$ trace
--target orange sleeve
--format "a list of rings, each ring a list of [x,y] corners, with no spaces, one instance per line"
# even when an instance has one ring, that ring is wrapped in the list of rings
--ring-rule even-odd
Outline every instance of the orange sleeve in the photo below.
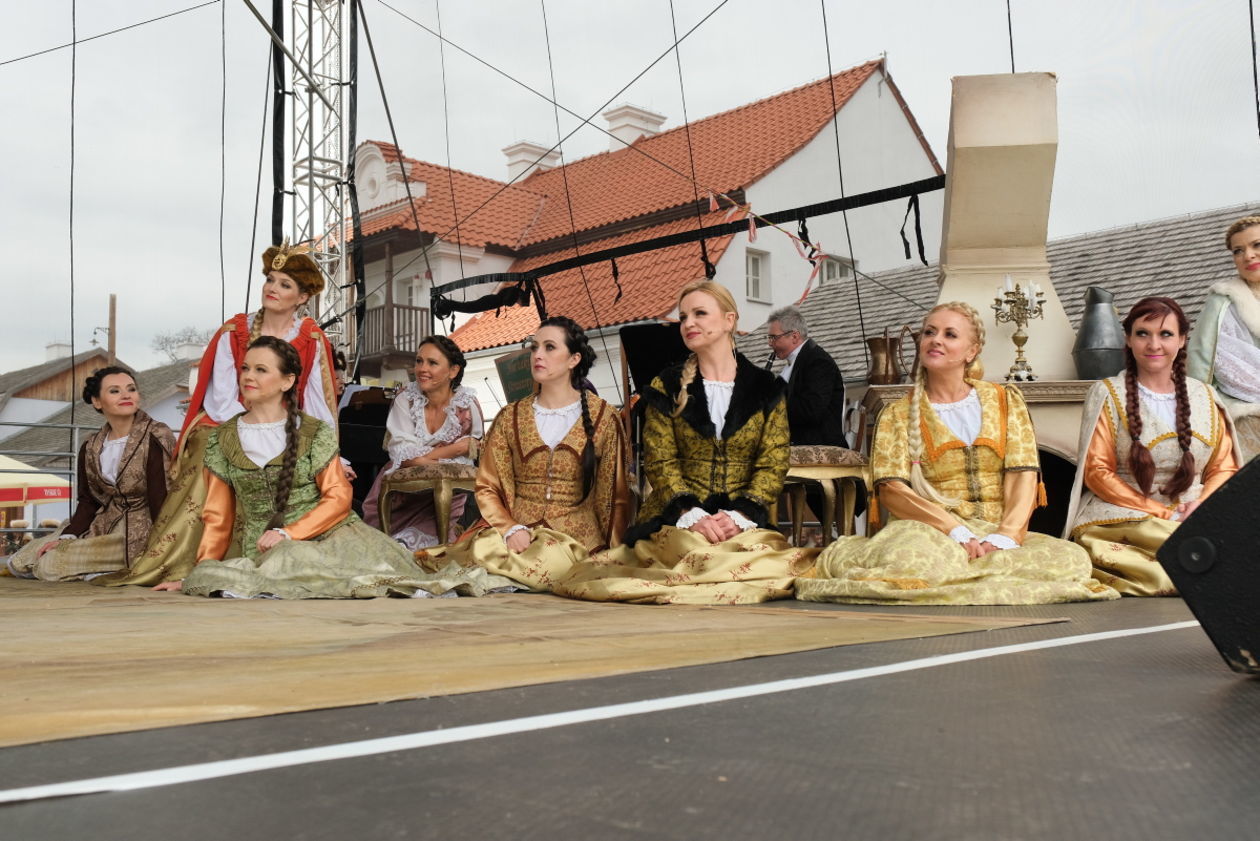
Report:
[[[878,482],[877,489],[879,504],[898,519],[919,521],[927,524],[947,535],[962,522],[945,508],[920,496],[907,483],[897,480]]]
[[[204,526],[196,557],[198,562],[202,560],[223,560],[231,541],[235,515],[235,495],[230,485],[208,469],[203,468],[207,490],[207,495],[201,518]]]
[[[1200,502],[1206,498],[1236,473],[1240,468],[1234,454],[1234,446],[1227,419],[1223,410],[1217,407],[1220,414],[1221,434],[1217,446],[1204,469],[1203,478],[1203,488],[1199,498]]]
[[[1002,519],[997,529],[997,533],[1011,538],[1022,545],[1027,537],[1028,524],[1036,506],[1039,475],[1037,471],[1023,470],[1007,471],[1003,479],[1004,506]]]
[[[339,459],[334,457],[325,468],[316,475],[315,480],[320,490],[320,501],[308,512],[293,522],[284,526],[292,539],[303,540],[317,536],[343,521],[351,511],[352,495],[352,488],[345,475],[345,471]]]
[[[1174,511],[1144,495],[1118,476],[1115,438],[1108,415],[1104,412],[1099,418],[1085,455],[1084,484],[1102,500],[1109,503],[1167,520]]]

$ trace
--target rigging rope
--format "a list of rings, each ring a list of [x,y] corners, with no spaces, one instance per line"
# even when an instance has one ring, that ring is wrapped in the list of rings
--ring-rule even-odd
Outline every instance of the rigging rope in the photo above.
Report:
[[[267,82],[264,97],[263,119],[260,135],[260,145],[256,181],[256,190],[253,205],[253,216],[251,228],[251,240],[248,257],[246,278],[247,282],[244,306],[242,312],[250,312],[252,292],[252,283],[257,235],[259,208],[261,193],[261,180],[266,142],[268,107],[271,89],[272,62],[272,52],[269,46],[268,53],[268,63],[265,76]]]
[[[559,116],[559,108],[556,104],[555,76],[549,30],[545,4],[545,0],[540,0],[551,88],[551,97],[553,105],[553,113],[557,137],[561,135]],[[570,224],[574,254],[580,256],[580,252],[573,208],[567,175],[567,167],[564,157],[561,138],[556,145],[560,156],[560,168]],[[584,266],[577,266],[592,313],[595,328],[599,334],[606,358],[612,365],[612,358],[602,326]],[[622,402],[622,395],[619,381],[614,376],[613,380],[617,390],[618,402]]]
[[[836,98],[825,0],[820,0],[827,65],[828,88],[832,103],[831,121],[835,143],[841,199],[845,198],[844,178],[838,125],[839,107]],[[855,297],[860,329],[863,339],[867,335],[864,320],[861,298],[861,294],[852,243],[850,227],[847,217],[847,210],[841,209],[848,252],[850,269],[853,273]],[[869,368],[869,351],[864,340],[862,346],[865,362]]]
[[[1015,65],[1013,45],[1013,31],[1011,13],[1011,7],[1010,0],[1006,0],[1006,6],[1008,22],[1008,39],[1010,54],[1011,73],[1015,74]]]
[[[226,277],[224,247],[224,231],[226,188],[226,113],[227,91],[226,30],[226,5],[221,3],[221,71],[222,77],[220,123],[220,166],[219,239],[220,289],[220,324],[226,320]]]
[[[718,11],[731,0],[721,0],[718,4],[680,38],[672,44],[587,117],[583,117],[537,90],[448,39],[443,39],[449,45],[502,76],[555,106],[579,120],[579,125],[562,137],[559,142],[534,160],[533,164],[539,163],[584,126],[588,125],[620,142],[624,145],[687,180],[688,176],[666,163],[645,152],[637,145],[626,144],[606,129],[591,122],[597,116],[610,104],[638,81]],[[522,177],[524,171],[529,171],[528,166],[523,172],[505,183],[472,211],[464,216],[461,221],[465,223],[489,204]],[[401,12],[384,0],[376,0],[379,4],[436,37],[440,37],[431,28]],[[403,270],[417,259],[413,258],[403,266]],[[452,231],[448,231],[437,239],[443,239]]]
[[[675,11],[673,0],[669,0],[672,36],[675,44],[674,51],[679,82],[684,128],[688,151],[698,227],[703,227],[703,217],[701,209],[693,146],[691,136],[690,123],[687,110],[684,81],[677,31]],[[712,280],[716,273],[716,268],[710,260],[705,239],[700,239],[701,258],[706,278]]]
[[[72,454],[68,462],[73,469],[77,452],[76,443],[77,431],[74,427],[77,402],[74,393],[75,371],[75,284],[74,215],[75,180],[75,130],[77,55],[77,0],[71,0],[71,19],[72,33],[70,89],[69,205],[68,232],[69,267],[70,363],[70,389],[69,400],[71,405],[69,424],[70,445],[68,449]],[[72,485],[77,484],[77,471],[71,478]]]
[[[442,28],[440,10],[440,0],[434,0],[439,38],[439,54],[443,100],[443,110],[444,136],[448,181],[452,205],[452,210],[455,221],[455,238],[457,249],[460,275],[461,279],[465,277],[464,262],[462,251],[462,240],[459,230],[459,215],[455,191],[450,148],[449,125],[449,109],[445,57],[445,43],[441,36]]]
[[[391,111],[386,94],[369,27],[362,5],[362,0],[353,0],[358,4],[359,14],[382,99],[382,103],[387,117],[392,140],[399,158],[398,164],[402,170],[404,188],[407,194],[407,198],[426,268],[426,272],[431,280],[433,275],[427,247],[424,242],[424,232],[421,226],[410,185],[410,174],[407,170],[406,163],[397,135]],[[394,271],[395,276],[416,260],[414,258],[400,269]],[[393,278],[387,278],[387,282]]]
[[[1253,86],[1255,93],[1257,116],[1257,128],[1260,133],[1260,72],[1257,67],[1257,47],[1256,28],[1254,12],[1254,0],[1248,0],[1249,16],[1253,70]]]
[[[52,47],[22,56],[0,61],[1,66],[25,60],[77,45],[159,21],[219,3],[221,0],[209,0],[209,1],[177,11],[115,29],[79,40],[72,34],[72,42]]]

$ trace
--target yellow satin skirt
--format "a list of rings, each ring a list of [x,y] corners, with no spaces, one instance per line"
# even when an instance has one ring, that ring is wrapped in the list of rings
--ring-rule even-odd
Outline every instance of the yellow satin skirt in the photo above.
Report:
[[[1154,555],[1178,526],[1177,522],[1154,517],[1148,519],[1119,523],[1094,525],[1085,528],[1073,538],[1090,554],[1094,578],[1125,595],[1140,596],[1176,596],[1177,592],[1171,580]]]
[[[1118,598],[1116,591],[1092,579],[1087,552],[1072,542],[1030,532],[1020,548],[996,551],[972,561],[960,544],[932,526],[913,520],[895,520],[871,537],[841,537],[823,550],[813,575],[796,583],[796,598],[808,601],[881,604],[953,605],[994,605],[1041,604]],[[966,523],[976,535],[993,533],[994,525],[975,520]]]
[[[528,590],[550,592],[555,582],[569,573],[576,564],[586,559],[588,552],[582,545],[568,535],[542,527],[533,528],[530,545],[521,554],[511,553],[502,537],[495,528],[486,526],[452,544],[416,551],[415,557],[422,569],[435,573],[453,562],[464,568],[479,567],[491,574],[508,578]]]

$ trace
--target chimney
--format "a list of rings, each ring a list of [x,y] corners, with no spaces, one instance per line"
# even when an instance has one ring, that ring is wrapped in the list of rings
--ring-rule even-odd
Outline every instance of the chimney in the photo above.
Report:
[[[184,342],[175,347],[173,352],[177,361],[199,361],[205,349],[204,343],[188,342]]]
[[[655,136],[666,119],[665,115],[660,114],[626,103],[606,111],[601,115],[608,121],[608,130],[616,139],[610,138],[610,151],[617,151],[642,138]]]
[[[61,341],[55,341],[46,344],[46,361],[53,361],[71,356],[71,346],[69,342]]]
[[[519,180],[529,177],[535,171],[547,171],[555,168],[560,163],[560,156],[557,150],[548,151],[549,147],[526,141],[519,141],[501,150],[508,159],[508,180]]]

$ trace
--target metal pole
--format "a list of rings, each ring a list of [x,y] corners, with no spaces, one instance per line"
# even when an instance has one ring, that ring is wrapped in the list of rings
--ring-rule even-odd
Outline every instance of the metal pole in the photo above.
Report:
[[[116,294],[111,293],[109,297],[108,338],[108,364],[112,366],[116,364],[117,359],[116,352]]]

